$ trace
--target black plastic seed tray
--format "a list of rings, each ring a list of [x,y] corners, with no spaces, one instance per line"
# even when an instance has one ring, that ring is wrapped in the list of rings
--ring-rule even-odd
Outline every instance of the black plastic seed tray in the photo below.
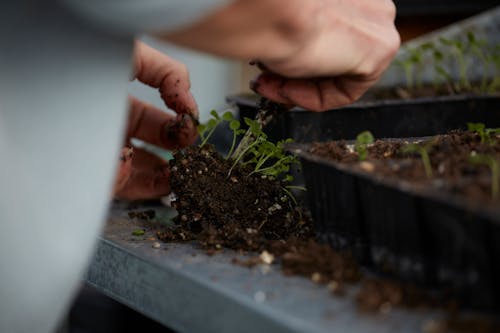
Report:
[[[387,137],[419,137],[445,133],[450,130],[459,128],[466,129],[466,122],[482,122],[491,127],[500,127],[500,96],[477,96],[458,95],[432,98],[422,98],[407,100],[388,100],[368,102],[359,102],[352,105],[323,112],[311,112],[297,107],[282,115],[268,126],[265,130],[271,140],[279,140],[285,138],[293,138],[295,142],[304,143],[308,142],[345,139],[351,139],[361,132],[370,129],[376,138]],[[227,101],[238,108],[240,120],[246,117],[254,119],[257,110],[257,103],[260,97],[249,95],[228,96]]]
[[[436,187],[425,189],[400,180],[382,177],[354,169],[347,165],[334,162],[307,152],[311,144],[297,144],[289,146],[290,150],[298,154],[301,159],[311,212],[319,234],[334,247],[352,250],[361,261],[379,272],[394,275],[404,280],[417,282],[424,285],[449,288],[470,307],[500,309],[500,288],[497,282],[500,278],[500,207],[480,207],[459,197],[442,192]]]
[[[463,14],[470,14],[482,11],[498,6],[498,0],[485,0],[467,1],[463,0],[459,1],[455,0],[442,0],[438,1],[434,0],[393,0],[397,8],[397,14],[402,17],[416,15]]]

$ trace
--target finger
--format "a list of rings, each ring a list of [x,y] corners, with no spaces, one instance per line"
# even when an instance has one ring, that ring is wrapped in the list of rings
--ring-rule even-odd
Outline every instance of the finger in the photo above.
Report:
[[[124,185],[119,190],[115,192],[115,197],[120,199],[133,200],[155,199],[170,194],[170,186],[169,179],[170,173],[167,162],[151,154],[137,148],[132,160],[132,170],[129,177]]]
[[[354,102],[361,97],[366,90],[373,84],[373,81],[347,76],[343,77],[319,79],[310,80],[306,79],[286,79],[277,75],[269,75],[263,80],[258,78],[255,91],[264,96],[278,102],[285,103],[286,100],[289,104],[297,105],[312,111],[322,111],[350,104]]]
[[[132,169],[133,149],[128,147],[122,148],[122,150],[120,155],[120,159],[118,167],[118,171],[115,180],[115,185],[114,183],[113,193],[116,193],[122,190],[129,179],[132,173]]]
[[[168,162],[160,157],[143,149],[138,148],[134,148],[134,152],[132,160],[132,166],[134,170],[142,170],[149,169],[153,167],[168,167]]]
[[[189,114],[181,114],[175,115],[169,114],[151,105],[138,100],[130,96],[130,107],[129,122],[127,128],[127,139],[134,138],[169,149],[178,149],[192,144],[196,141],[197,135],[197,121]]]
[[[266,72],[259,75],[256,79],[250,82],[250,88],[257,93],[273,101],[284,104],[293,104],[291,101],[280,94],[280,91],[285,82],[284,78],[278,75]]]
[[[141,42],[136,42],[134,55],[135,77],[140,81],[152,87],[159,89],[162,98],[168,107],[179,114],[190,114],[196,119],[198,119],[198,107],[190,91],[191,84],[188,71],[185,65],[152,48]]]

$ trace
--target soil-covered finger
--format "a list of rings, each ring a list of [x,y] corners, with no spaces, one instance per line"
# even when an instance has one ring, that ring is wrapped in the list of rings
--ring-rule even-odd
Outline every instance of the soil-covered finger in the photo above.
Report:
[[[134,61],[135,63],[135,73],[138,80],[150,86],[158,89],[162,98],[167,106],[179,114],[188,114],[192,115],[194,119],[198,119],[198,108],[195,100],[190,90],[191,86],[188,69],[184,64],[176,60],[141,42],[137,42],[136,45]]]
[[[173,115],[165,112],[153,106],[131,97],[131,105],[128,128],[127,129],[127,138],[137,138],[149,143],[169,149],[174,149],[186,146],[195,143],[198,134],[196,128],[197,124],[197,120],[188,114]]]
[[[115,193],[115,197],[119,199],[132,200],[138,200],[155,199],[170,194],[170,185],[169,180],[170,172],[167,165],[153,167],[147,170],[141,169],[133,169],[129,179],[121,189]]]
[[[134,153],[133,148],[129,147],[124,147],[121,151],[117,174],[116,175],[113,191],[114,194],[122,190],[125,185],[129,179],[132,173],[132,161]]]

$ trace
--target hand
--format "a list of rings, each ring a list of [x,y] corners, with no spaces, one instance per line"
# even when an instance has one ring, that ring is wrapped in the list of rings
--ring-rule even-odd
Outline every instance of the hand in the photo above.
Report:
[[[361,97],[368,88],[375,83],[390,63],[399,46],[400,40],[394,25],[395,7],[392,1],[378,0],[351,0],[349,1],[324,1],[316,9],[316,14],[311,18],[320,22],[304,43],[303,47],[289,57],[282,59],[264,59],[260,66],[264,72],[250,85],[256,92],[275,101],[286,104],[300,106],[315,111],[325,110],[349,104]]]
[[[196,128],[198,116],[198,111],[196,103],[190,92],[190,86],[189,75],[185,65],[172,59],[156,50],[138,41],[135,48],[134,65],[134,77],[146,84],[158,89],[167,106],[178,114],[176,115],[168,114],[151,105],[130,97],[130,111],[126,137],[127,147],[122,149],[119,166],[114,188],[114,196],[118,198],[132,200],[157,198],[166,195],[170,192],[168,162],[144,150],[131,147],[130,138],[136,138],[167,149],[176,149],[192,144],[196,140],[197,134]]]
[[[395,6],[392,0],[238,0],[189,27],[161,36],[173,42],[212,53],[243,59],[252,59],[261,65],[263,72],[252,85],[253,89],[260,94],[280,103],[300,106],[312,110],[320,111],[352,103],[376,82],[398,50],[400,40],[394,24]]]

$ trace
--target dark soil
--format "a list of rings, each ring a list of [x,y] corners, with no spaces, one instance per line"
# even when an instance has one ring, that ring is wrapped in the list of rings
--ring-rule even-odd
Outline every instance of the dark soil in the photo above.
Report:
[[[267,248],[270,241],[283,240],[293,237],[300,239],[309,239],[313,234],[310,218],[303,212],[283,190],[284,184],[257,174],[249,175],[251,170],[242,168],[238,165],[231,170],[232,162],[224,159],[209,146],[201,148],[191,147],[176,153],[171,163],[171,187],[177,198],[172,204],[179,214],[176,220],[180,230],[191,238],[196,239],[204,248],[215,248],[226,247],[238,250],[261,251]]]
[[[493,157],[500,162],[500,137],[493,137],[491,142],[482,143],[479,134],[465,131],[453,131],[448,134],[429,138],[421,142],[422,146],[428,144],[428,151],[433,173],[431,179],[426,175],[423,162],[419,153],[404,153],[400,151],[410,141],[404,140],[378,140],[368,147],[368,158],[363,162],[359,162],[357,154],[348,148],[347,142],[340,142],[314,143],[309,152],[335,161],[351,165],[356,169],[390,178],[403,179],[412,183],[415,187],[423,189],[430,188],[456,195],[461,196],[473,201],[499,208],[500,198],[493,199],[491,189],[492,176],[490,168],[484,165],[473,165],[469,160],[471,152],[475,151],[478,154],[485,154]]]
[[[283,189],[285,185],[279,181],[255,174],[249,175],[251,170],[238,165],[231,170],[232,162],[224,159],[209,145],[202,148],[193,147],[177,152],[171,162],[171,188],[178,198],[171,204],[178,212],[176,219],[177,228],[158,231],[158,237],[165,241],[194,241],[211,254],[225,247],[239,251],[268,252],[275,258],[281,260],[284,273],[312,277],[321,282],[326,283],[335,280],[341,283],[358,280],[360,275],[357,265],[349,255],[337,253],[326,245],[317,244],[314,238],[314,232],[309,214],[292,199]],[[245,261],[235,260],[239,264],[250,266],[262,263],[260,256]]]

